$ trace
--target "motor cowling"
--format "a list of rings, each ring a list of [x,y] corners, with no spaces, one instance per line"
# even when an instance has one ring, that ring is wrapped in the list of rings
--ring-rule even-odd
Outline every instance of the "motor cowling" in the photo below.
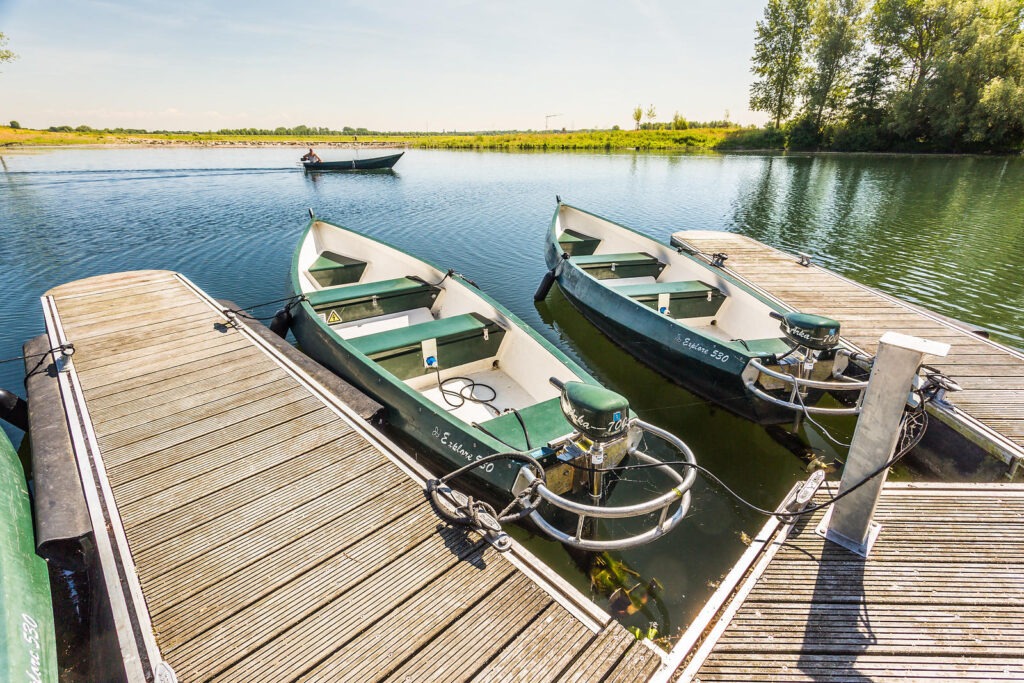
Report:
[[[796,344],[810,349],[823,351],[833,349],[838,345],[839,337],[840,323],[830,318],[813,314],[790,312],[781,315],[777,314],[772,315],[781,319],[780,328],[786,338]]]
[[[551,383],[561,391],[560,403],[563,414],[572,426],[584,436],[596,443],[608,442],[625,436],[629,427],[629,403],[623,396],[605,388],[577,381],[563,382],[551,377]]]

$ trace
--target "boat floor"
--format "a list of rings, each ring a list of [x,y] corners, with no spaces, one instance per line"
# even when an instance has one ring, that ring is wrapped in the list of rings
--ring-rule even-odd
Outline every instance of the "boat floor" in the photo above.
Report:
[[[375,333],[393,330],[435,320],[430,310],[424,307],[369,318],[331,325],[331,329],[344,339],[352,339]]]
[[[444,380],[445,390],[457,392],[465,390],[465,395],[485,400],[492,395],[486,386],[494,390],[495,398],[486,402],[501,412],[513,408],[520,409],[538,402],[514,378],[497,367],[485,370],[466,373]],[[466,400],[460,407],[454,407],[447,402],[436,383],[421,392],[423,396],[459,419],[467,423],[482,423],[497,416],[494,411],[482,403]],[[449,394],[448,399],[455,403],[459,403],[459,399]],[[472,387],[473,382],[478,386]]]

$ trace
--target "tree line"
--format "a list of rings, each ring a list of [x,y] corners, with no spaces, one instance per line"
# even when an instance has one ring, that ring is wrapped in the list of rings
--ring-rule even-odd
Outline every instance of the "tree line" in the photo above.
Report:
[[[757,78],[750,90],[750,108],[771,114],[767,135],[791,148],[878,151],[978,151],[1019,149],[1024,143],[1024,0],[769,0],[762,19],[757,22],[752,71]]]

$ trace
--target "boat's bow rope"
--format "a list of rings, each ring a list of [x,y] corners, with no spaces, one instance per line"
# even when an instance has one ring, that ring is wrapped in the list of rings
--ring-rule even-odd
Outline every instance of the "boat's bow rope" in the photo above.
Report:
[[[538,507],[542,499],[538,490],[546,481],[543,467],[534,457],[522,452],[495,453],[474,461],[438,479],[427,481],[427,490],[439,516],[454,524],[470,527],[482,533],[487,540],[499,550],[504,551],[511,547],[511,540],[502,530],[502,523],[515,522],[526,517]],[[475,469],[499,460],[511,460],[525,463],[534,473],[536,477],[530,487],[520,493],[500,512],[488,503],[451,488],[449,482]]]

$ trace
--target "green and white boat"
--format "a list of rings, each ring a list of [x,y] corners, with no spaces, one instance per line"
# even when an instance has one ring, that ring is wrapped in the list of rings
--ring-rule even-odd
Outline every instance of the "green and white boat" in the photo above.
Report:
[[[0,636],[0,680],[29,682],[58,681],[58,674],[53,613],[49,580],[46,562],[36,554],[32,516],[24,471],[18,456],[4,432],[0,429],[0,506],[4,511],[4,523],[0,532],[0,622],[3,626]]]
[[[643,504],[614,508],[592,503],[602,497],[601,470],[631,457],[650,463],[651,457],[637,449],[645,430],[666,441],[691,461],[693,455],[680,440],[635,418],[624,398],[602,387],[579,366],[459,274],[436,267],[384,243],[312,217],[294,255],[291,275],[294,292],[303,298],[293,308],[289,324],[303,351],[385,406],[388,422],[436,457],[445,473],[500,453],[526,453],[542,465],[544,477],[520,460],[502,459],[484,462],[472,473],[493,492],[520,493],[531,487],[548,502],[580,517],[661,515],[655,525],[646,532],[614,541],[581,538],[582,521],[574,534],[560,531],[535,512],[529,516],[554,538],[586,548],[605,549],[646,542],[663,534],[679,522],[688,506],[693,470],[680,474],[664,466],[663,478],[670,483],[665,493]],[[595,496],[588,504],[571,498],[579,491]]]
[[[852,353],[839,342],[840,323],[825,317],[795,312],[746,287],[710,259],[659,242],[629,228],[559,201],[546,236],[545,257],[549,272],[535,298],[542,299],[555,281],[566,296],[589,320],[623,348],[664,375],[740,415],[764,423],[792,421],[795,411],[841,414],[859,413],[859,396],[854,394],[849,407],[820,407],[815,404],[827,392],[860,392],[867,384],[842,376]]]

